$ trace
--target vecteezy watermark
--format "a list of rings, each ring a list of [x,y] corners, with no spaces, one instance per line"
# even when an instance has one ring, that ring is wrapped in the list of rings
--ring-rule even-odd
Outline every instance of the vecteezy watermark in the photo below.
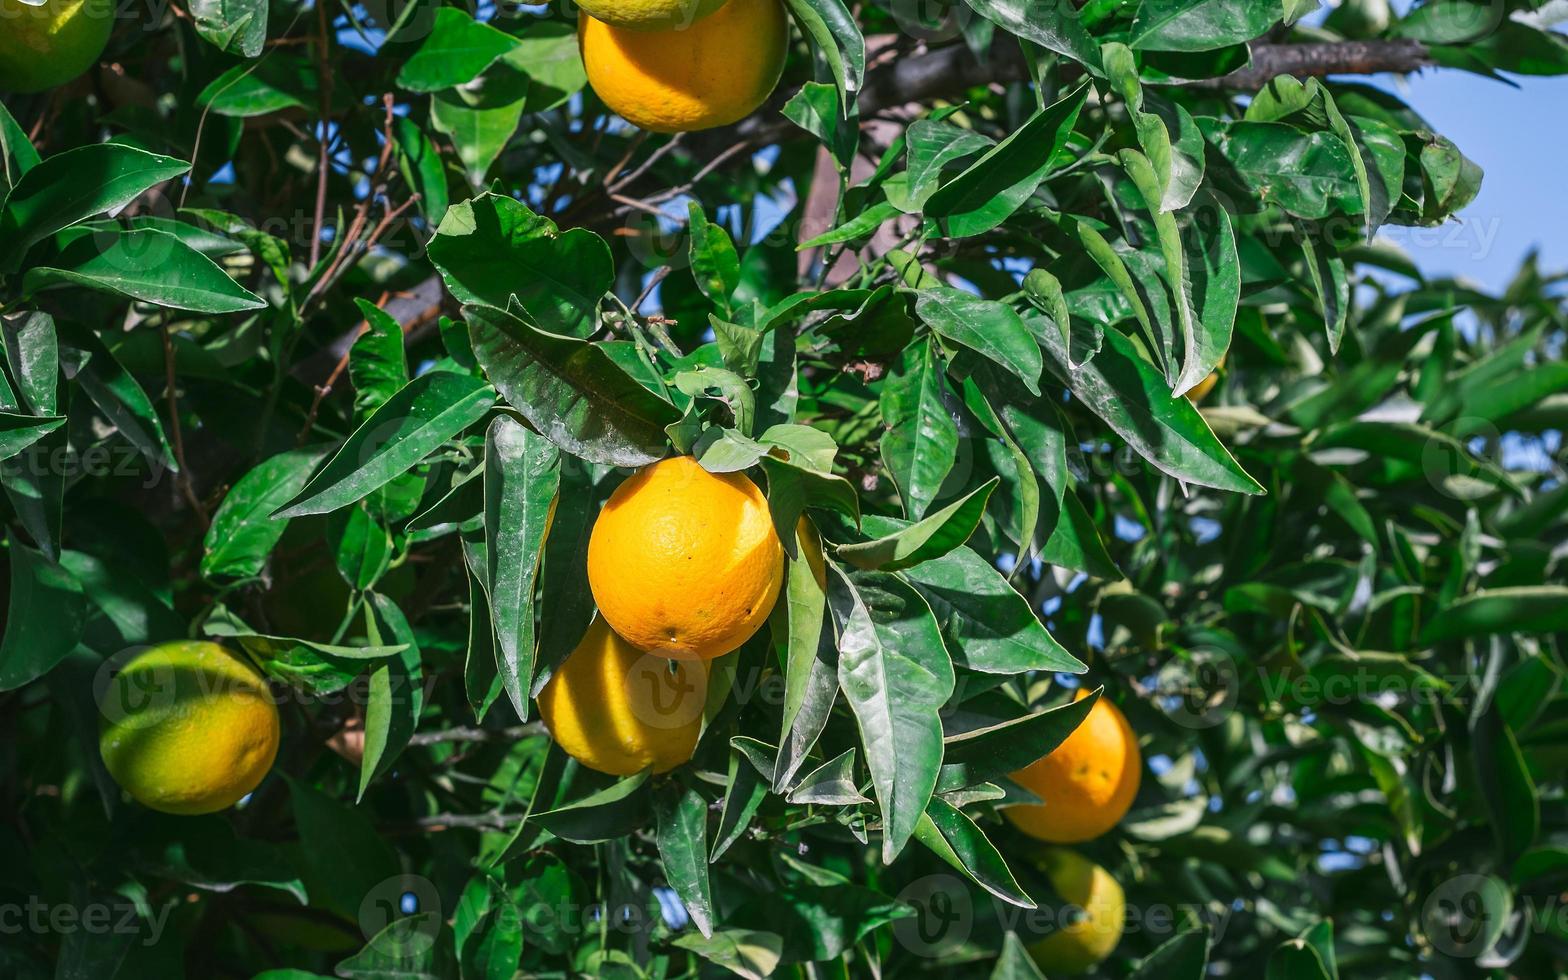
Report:
[[[1223,939],[1235,917],[1249,913],[1247,903],[1126,903],[1120,922],[1101,921],[1081,906],[1070,902],[1043,902],[1033,909],[1023,908],[992,896],[984,896],[978,909],[975,903],[978,894],[956,875],[937,873],[913,880],[900,891],[896,900],[912,908],[913,914],[894,921],[894,937],[909,953],[926,958],[937,958],[956,950],[969,940],[979,915],[989,915],[1005,929],[1025,937],[1040,938],[1060,929],[1115,929],[1118,935],[1147,934],[1150,948],[1196,924],[1206,925],[1217,943]]]
[[[959,947],[969,939],[974,925],[974,906],[968,889],[960,879],[948,874],[932,874],[912,881],[899,892],[896,900],[913,908],[914,914],[894,921],[894,938],[909,951],[918,956],[936,958]]]
[[[418,875],[404,874],[385,879],[367,892],[358,911],[358,921],[366,940],[377,939],[381,952],[399,959],[408,959],[421,955],[433,946],[439,934],[443,920],[440,893],[430,880]]]
[[[37,896],[31,896],[24,902],[0,903],[0,935],[9,936],[24,934],[63,936],[73,934],[136,936],[147,933],[141,942],[145,946],[155,946],[162,937],[169,915],[180,902],[172,899],[160,905],[148,907],[149,917],[143,918],[137,904],[125,899],[99,902],[52,904]]]
[[[1172,721],[1185,728],[1200,729],[1212,727],[1224,721],[1238,701],[1240,689],[1240,675],[1234,659],[1222,651],[1206,649],[1196,649],[1171,658],[1160,669],[1154,678],[1153,700]]]
[[[1481,966],[1504,965],[1513,957],[1500,952],[1507,949],[1518,950],[1530,933],[1561,933],[1568,928],[1568,908],[1557,895],[1541,903],[1528,895],[1518,904],[1506,883],[1493,876],[1467,873],[1444,880],[1428,894],[1420,914],[1421,931],[1434,950],[1454,958],[1478,960]]]

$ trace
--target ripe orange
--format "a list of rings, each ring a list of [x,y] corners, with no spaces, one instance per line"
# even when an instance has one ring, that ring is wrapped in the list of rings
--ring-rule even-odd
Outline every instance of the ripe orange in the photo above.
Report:
[[[744,473],[711,474],[688,456],[652,463],[622,483],[609,498],[592,529],[587,556],[589,584],[601,614],[615,632],[642,650],[677,659],[712,659],[738,648],[766,621],[777,597],[783,577],[784,550],[776,535],[765,496]]]
[[[614,27],[585,13],[579,19],[580,46],[589,83],[605,104],[632,124],[649,131],[668,133],[699,130],[731,124],[750,114],[766,100],[776,86],[783,69],[788,37],[787,19],[780,0],[730,0],[717,11],[683,28],[660,31],[632,30]]]
[[[651,766],[655,772],[665,772],[691,759],[702,723],[707,687],[707,668],[705,663],[677,663],[640,651],[613,632],[601,616],[592,623],[582,641],[542,689],[537,700],[543,722],[561,748],[587,767],[613,775],[631,775]]]
[[[1042,970],[1052,976],[1087,972],[1110,955],[1120,940],[1125,925],[1125,895],[1119,883],[1103,868],[1072,851],[1061,848],[1051,848],[1042,855],[1040,865],[1054,889],[1068,906],[1060,909],[1055,932],[1028,946],[1029,953]]]
[[[724,5],[725,0],[579,0],[578,6],[589,16],[615,27],[633,30],[652,31],[678,30],[689,26],[695,21],[711,14]]]
[[[1125,815],[1137,793],[1141,775],[1141,756],[1135,734],[1121,711],[1102,694],[1078,728],[1051,753],[1010,777],[1039,796],[1043,803],[1008,807],[1001,812],[1022,831],[1045,842],[1074,843],[1094,839],[1109,830]],[[1080,690],[1075,701],[1088,693]]]

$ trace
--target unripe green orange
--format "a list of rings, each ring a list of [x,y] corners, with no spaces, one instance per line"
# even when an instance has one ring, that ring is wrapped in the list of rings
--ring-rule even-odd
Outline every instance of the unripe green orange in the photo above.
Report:
[[[37,92],[66,83],[80,75],[98,61],[112,32],[115,8],[113,0],[44,0],[36,5],[22,0],[0,0],[0,90],[15,92]]]
[[[110,680],[99,701],[102,718],[100,749],[105,766],[118,784],[143,805],[168,813],[189,815],[210,813],[229,807],[256,788],[274,763],[280,739],[279,714],[265,679],[247,660],[215,643],[190,641],[164,644],[139,653]]]

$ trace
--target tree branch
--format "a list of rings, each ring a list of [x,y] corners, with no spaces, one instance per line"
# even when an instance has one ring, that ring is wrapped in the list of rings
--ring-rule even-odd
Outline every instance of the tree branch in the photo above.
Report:
[[[1254,48],[1252,60],[1247,66],[1220,78],[1187,83],[1186,87],[1236,91],[1254,91],[1261,88],[1272,78],[1282,74],[1304,77],[1322,77],[1341,74],[1368,75],[1388,72],[1407,73],[1436,65],[1427,47],[1418,40],[1398,39],[1346,41],[1333,43],[1284,44],[1261,45]]]

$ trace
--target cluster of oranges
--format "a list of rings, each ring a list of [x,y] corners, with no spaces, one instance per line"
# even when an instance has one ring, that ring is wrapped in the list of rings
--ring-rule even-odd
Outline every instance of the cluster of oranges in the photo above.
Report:
[[[769,617],[784,580],[784,554],[764,495],[744,473],[711,474],[688,456],[656,462],[627,479],[610,496],[593,526],[587,557],[589,585],[599,612],[579,644],[555,671],[537,697],[541,718],[559,746],[584,766],[613,775],[668,771],[692,759],[708,703],[710,662],[744,645]],[[280,721],[265,680],[247,660],[213,643],[189,642],[162,645],[136,657],[115,677],[106,695],[101,751],[109,772],[137,801],[166,812],[196,814],[227,808],[255,788],[271,767],[278,747]],[[1021,832],[1053,846],[1031,855],[1062,899],[1083,913],[1029,947],[1035,959],[1055,973],[1086,969],[1108,956],[1121,937],[1124,908],[1123,889],[1104,869],[1060,845],[1085,843],[1107,832],[1125,816],[1140,786],[1141,758],[1135,734],[1124,715],[1102,696],[1075,731],[1049,754],[1011,776],[1043,801],[1002,811]],[[803,518],[798,530],[805,559],[821,583],[824,570],[819,540]]]
[[[583,640],[539,693],[540,714],[555,740],[578,761],[602,772],[626,776],[649,767],[663,773],[690,759],[697,743],[707,697],[709,662],[740,647],[769,617],[783,580],[784,554],[761,490],[743,473],[711,474],[688,456],[649,465],[617,487],[601,511],[592,530],[587,557],[589,582],[599,614]]]

